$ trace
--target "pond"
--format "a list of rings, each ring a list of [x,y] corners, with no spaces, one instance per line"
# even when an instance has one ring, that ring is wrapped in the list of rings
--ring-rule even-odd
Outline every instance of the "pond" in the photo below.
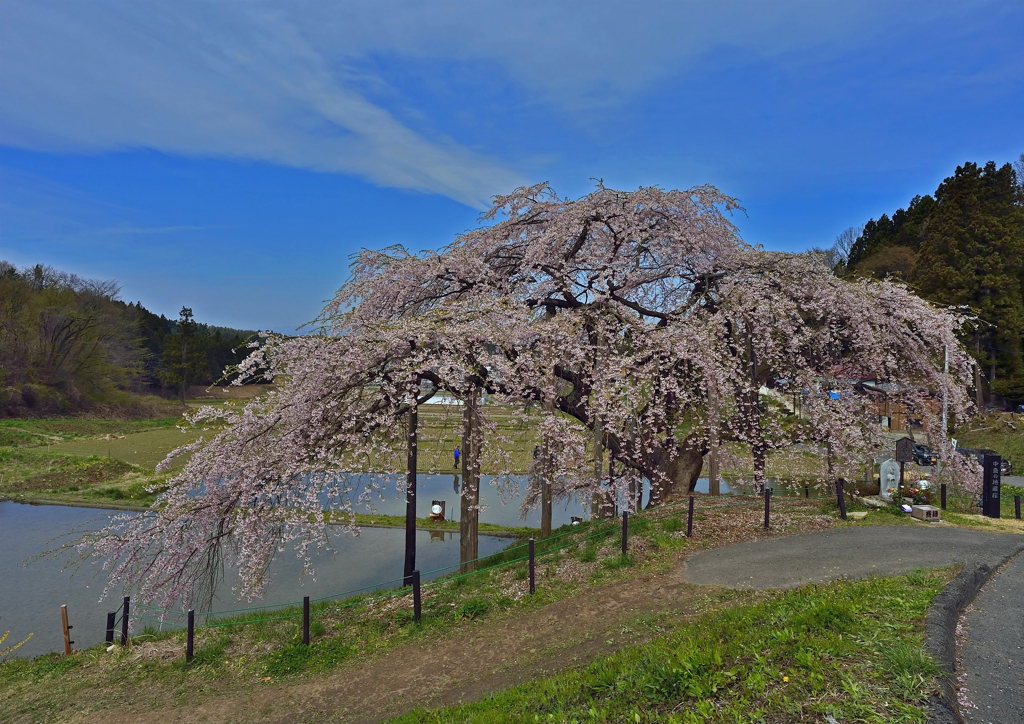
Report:
[[[104,640],[106,612],[118,607],[122,591],[113,592],[104,603],[99,601],[106,579],[99,565],[90,563],[73,573],[63,569],[64,560],[47,560],[25,565],[25,560],[55,545],[55,539],[72,531],[98,528],[114,511],[53,505],[29,505],[0,501],[0,632],[11,630],[5,645],[17,642],[31,632],[33,636],[15,655],[28,657],[64,649],[59,606],[67,604],[76,648],[87,647]],[[271,574],[274,580],[263,599],[251,604],[257,606],[294,602],[307,595],[315,599],[390,581],[402,577],[404,556],[404,530],[366,527],[356,537],[339,529],[329,536],[333,550],[315,557],[317,579],[300,581],[301,563],[287,553],[273,563]],[[524,522],[518,515],[523,495],[508,495],[504,502],[486,475],[482,478],[480,522],[511,526],[539,526],[539,512],[533,511]],[[457,565],[459,557],[459,533],[417,532],[417,567],[425,572]],[[421,475],[418,488],[418,514],[426,517],[431,500],[447,500],[448,519],[458,520],[459,501],[452,475]],[[392,482],[385,488],[384,497],[373,501],[373,511],[390,515],[404,515],[405,503]],[[572,515],[586,517],[583,506],[575,501],[554,506],[553,519],[555,528],[569,522]],[[481,535],[478,552],[482,557],[500,551],[511,542],[509,538]],[[239,603],[230,590],[232,581],[226,581],[217,595],[214,609],[245,608],[245,602]]]
[[[0,501],[0,632],[11,630],[5,645],[17,642],[32,632],[32,637],[15,655],[30,656],[63,649],[60,606],[67,604],[76,649],[87,647],[104,640],[106,612],[119,606],[121,592],[113,592],[105,602],[98,602],[106,581],[99,565],[87,564],[74,573],[63,569],[63,561],[52,560],[23,565],[26,559],[48,548],[56,535],[101,526],[111,511],[61,506],[37,506]],[[301,566],[297,559],[285,554],[273,563],[271,574],[274,579],[264,598],[252,605],[282,604],[299,600],[306,594],[316,599],[402,577],[404,556],[404,529],[364,528],[358,537],[343,533],[329,535],[334,550],[315,557],[317,580],[300,581]],[[417,564],[421,571],[430,571],[459,563],[459,534],[419,531],[417,537]],[[502,550],[512,539],[481,535],[478,548],[482,557]],[[238,603],[230,590],[230,582],[225,582],[214,605],[215,609],[246,608],[245,602]],[[401,583],[386,584],[389,588]]]

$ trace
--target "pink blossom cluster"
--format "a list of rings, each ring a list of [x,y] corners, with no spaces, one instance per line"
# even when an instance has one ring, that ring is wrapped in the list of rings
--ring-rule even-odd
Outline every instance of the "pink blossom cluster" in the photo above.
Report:
[[[708,185],[680,192],[647,187],[626,193],[602,186],[579,200],[561,199],[544,183],[498,198],[481,227],[460,236],[443,250],[413,254],[400,247],[359,253],[347,281],[319,317],[317,333],[298,337],[268,336],[241,366],[241,380],[273,379],[278,390],[243,407],[203,408],[190,421],[210,434],[174,453],[192,455],[148,514],[119,516],[82,546],[105,559],[111,583],[133,583],[148,599],[187,600],[216,563],[237,574],[239,595],[258,596],[268,582],[267,568],[275,556],[289,549],[312,571],[312,553],[327,546],[325,514],[354,528],[353,507],[370,499],[397,470],[405,448],[408,410],[442,392],[460,400],[483,392],[489,405],[503,405],[523,429],[536,430],[544,451],[532,467],[528,503],[536,505],[546,484],[555,498],[621,495],[645,478],[652,483],[652,504],[695,484],[712,437],[751,446],[757,483],[763,483],[766,454],[802,442],[827,445],[838,467],[855,465],[890,443],[880,432],[869,395],[878,385],[937,430],[936,399],[945,394],[954,420],[969,416],[970,359],[955,337],[964,318],[954,310],[938,309],[897,283],[838,279],[817,255],[769,252],[743,243],[728,216],[739,204]],[[483,466],[498,473],[494,484],[508,488],[514,466],[508,432],[483,417]],[[802,420],[794,427],[766,409],[763,389],[802,396]],[[937,449],[948,470],[972,479],[940,435]],[[600,462],[605,451],[615,463],[611,474]],[[942,372],[945,349],[949,350],[949,373]]]

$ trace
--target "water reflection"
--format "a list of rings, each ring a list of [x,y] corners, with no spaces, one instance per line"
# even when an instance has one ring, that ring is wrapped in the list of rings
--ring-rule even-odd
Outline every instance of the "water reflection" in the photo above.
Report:
[[[94,529],[102,525],[110,511],[59,506],[35,506],[0,501],[0,632],[11,630],[9,641],[18,641],[30,632],[35,635],[16,654],[29,657],[63,648],[60,606],[67,603],[78,649],[103,640],[106,611],[116,608],[121,591],[114,591],[106,602],[98,603],[106,579],[98,564],[89,562],[72,577],[59,560],[43,561],[25,567],[22,561],[52,546],[52,538],[75,529]],[[400,529],[364,528],[358,538],[339,530],[330,532],[332,550],[314,558],[318,578],[300,581],[301,563],[297,557],[285,553],[271,567],[272,582],[264,598],[253,605],[281,604],[296,601],[307,595],[315,599],[393,580],[386,587],[400,585],[403,567],[404,531]],[[417,563],[425,581],[451,571],[459,562],[458,532],[422,531],[417,532]],[[234,581],[229,580],[218,589],[215,609],[245,608],[230,591]],[[487,556],[504,548],[510,541],[506,537],[480,536],[479,555]]]

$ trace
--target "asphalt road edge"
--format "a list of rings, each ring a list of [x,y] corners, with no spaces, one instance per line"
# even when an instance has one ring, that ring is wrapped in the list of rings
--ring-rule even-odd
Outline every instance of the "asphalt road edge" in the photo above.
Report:
[[[936,662],[943,673],[940,681],[941,697],[933,697],[929,704],[928,724],[965,724],[958,707],[955,681],[956,629],[961,612],[971,603],[994,572],[1024,551],[1024,539],[1015,549],[1002,555],[994,554],[986,560],[971,562],[935,597],[926,617],[926,650]]]

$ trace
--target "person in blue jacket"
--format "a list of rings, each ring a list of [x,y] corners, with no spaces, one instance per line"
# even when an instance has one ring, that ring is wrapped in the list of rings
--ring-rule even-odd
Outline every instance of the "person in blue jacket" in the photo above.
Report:
[[[460,451],[457,445],[453,451],[454,459],[454,468],[458,469],[460,458]]]

